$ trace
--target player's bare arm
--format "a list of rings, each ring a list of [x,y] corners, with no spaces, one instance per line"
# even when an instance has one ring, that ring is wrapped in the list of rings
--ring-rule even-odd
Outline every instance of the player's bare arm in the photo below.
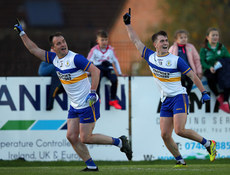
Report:
[[[132,41],[140,53],[142,54],[142,52],[145,46],[144,45],[140,40],[136,33],[133,29],[131,25],[131,8],[129,8],[129,13],[127,13],[123,16],[123,20],[125,24],[130,40]]]
[[[45,50],[41,49],[31,40],[30,41],[29,37],[25,34],[21,36],[21,38],[25,46],[29,51],[29,52],[43,61],[45,61]]]
[[[41,49],[31,40],[30,39],[24,31],[19,21],[18,20],[17,24],[14,25],[14,30],[17,31],[21,38],[25,46],[29,51],[29,52],[37,57],[43,61],[45,61],[45,50]]]
[[[90,72],[91,76],[91,90],[96,90],[98,86],[100,75],[100,71],[97,67],[92,64],[91,64],[87,71]]]
[[[130,25],[126,25],[126,28],[130,39],[134,44],[140,53],[142,54],[142,52],[145,46],[141,41],[133,29],[131,25],[130,23]]]
[[[190,71],[186,74],[194,83],[198,88],[200,91],[201,92],[205,91],[205,90],[202,83],[196,74],[191,70],[192,71]]]

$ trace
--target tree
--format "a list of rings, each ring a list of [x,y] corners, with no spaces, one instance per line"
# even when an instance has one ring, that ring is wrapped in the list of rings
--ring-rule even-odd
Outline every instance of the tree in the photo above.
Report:
[[[200,49],[200,44],[205,40],[206,30],[210,27],[215,27],[220,29],[222,35],[221,40],[227,47],[230,40],[230,35],[228,34],[230,25],[228,22],[230,18],[229,14],[230,8],[230,0],[186,0],[188,1],[182,0],[175,0],[177,1],[168,0],[159,1],[159,5],[164,13],[163,21],[167,21],[161,24],[158,28],[162,28],[168,32],[170,41],[173,41],[173,36],[175,31],[182,28],[187,30],[190,34],[190,42],[194,43],[198,50]]]

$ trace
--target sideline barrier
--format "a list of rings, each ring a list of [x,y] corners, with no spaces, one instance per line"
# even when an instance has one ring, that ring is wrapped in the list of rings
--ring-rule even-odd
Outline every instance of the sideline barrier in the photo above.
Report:
[[[159,123],[160,119],[159,109],[160,97],[159,88],[156,86],[152,77],[132,77],[131,82],[132,126],[132,138],[133,160],[151,160],[160,159],[165,160],[174,159],[171,154],[164,145],[162,138],[161,140],[160,125]],[[208,139],[214,139],[217,143],[217,158],[230,158],[230,114],[224,113],[223,111],[219,111],[216,99],[212,93],[210,103],[204,104],[200,103],[201,94],[195,86],[191,93],[189,113],[187,120],[186,128],[195,130],[202,136]],[[208,157],[208,154],[205,148],[201,144],[178,136],[173,131],[173,137],[178,146],[183,157],[189,159],[203,159]],[[208,91],[210,91],[206,84],[206,80],[202,78],[202,81]]]
[[[45,161],[62,160],[71,161],[80,159],[75,153],[66,138],[66,122],[69,104],[70,104],[66,94],[59,94],[56,98],[54,104],[54,109],[51,111],[46,111],[46,95],[48,91],[50,82],[50,77],[0,77],[0,131],[1,136],[0,143],[0,158],[4,160],[13,160],[22,157],[29,161]],[[108,81],[102,79],[101,92],[101,117],[98,121],[95,127],[94,133],[102,133],[109,136],[118,137],[122,135],[128,135],[128,112],[127,108],[129,104],[128,101],[128,77],[126,78],[119,78],[118,96],[122,104],[122,110],[117,110],[108,106],[108,100],[105,98],[108,94],[110,85]],[[88,145],[89,150],[94,160],[127,160],[125,154],[120,152],[120,149],[114,146],[92,145]]]
[[[71,161],[80,159],[75,153],[66,138],[66,121],[69,104],[66,94],[59,94],[55,100],[53,111],[45,111],[46,99],[46,95],[49,89],[50,77],[0,77],[0,131],[1,135],[0,144],[0,158],[4,160],[11,160],[23,157],[29,161],[45,161],[62,160]],[[131,77],[130,81],[131,89],[129,89],[129,78],[119,77],[118,91],[117,95],[122,105],[122,110],[117,110],[108,106],[110,84],[104,77],[101,84],[101,117],[98,121],[95,128],[94,133],[102,133],[110,136],[117,137],[121,135],[129,135],[129,129],[133,132],[131,136],[132,142],[133,156],[133,160],[150,160],[161,159],[163,160],[174,159],[164,145],[160,136],[159,117],[159,111],[160,93],[156,86],[152,77]],[[230,115],[218,110],[216,101],[212,93],[210,103],[202,105],[200,102],[201,95],[195,86],[190,97],[191,104],[187,123],[186,127],[194,130],[208,139],[213,139],[217,141],[217,149],[218,153],[217,158],[221,158],[230,157]],[[172,134],[179,147],[180,151],[184,158],[204,158],[208,155],[205,149],[202,145]],[[112,146],[92,145],[88,145],[89,150],[94,160],[127,160],[125,155],[119,151],[117,147]],[[131,91],[131,111],[129,111],[129,90]],[[129,128],[129,117],[131,118],[131,128]],[[209,91],[208,86],[204,87]]]

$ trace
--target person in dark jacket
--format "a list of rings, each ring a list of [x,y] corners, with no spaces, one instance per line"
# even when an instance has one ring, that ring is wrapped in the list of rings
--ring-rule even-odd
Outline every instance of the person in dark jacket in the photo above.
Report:
[[[218,82],[219,88],[224,89],[229,89],[230,87],[230,81],[226,81],[229,80],[230,80],[230,59],[226,58],[223,58],[219,60],[218,63],[215,64],[214,68],[217,72],[218,76]],[[228,96],[229,96],[229,94],[225,94]]]
[[[228,113],[230,113],[229,102],[228,102],[230,90],[230,88],[223,88],[223,93],[220,93],[217,87],[218,83],[218,71],[215,70],[214,67],[217,62],[218,61],[223,58],[225,58],[229,59],[230,55],[227,49],[223,44],[219,42],[219,30],[216,28],[209,28],[207,31],[205,41],[203,46],[200,51],[200,55],[202,68],[204,73],[204,75],[207,79],[208,85],[211,90],[215,95],[219,103],[220,103],[219,108],[224,111]],[[224,74],[221,76],[225,76]]]

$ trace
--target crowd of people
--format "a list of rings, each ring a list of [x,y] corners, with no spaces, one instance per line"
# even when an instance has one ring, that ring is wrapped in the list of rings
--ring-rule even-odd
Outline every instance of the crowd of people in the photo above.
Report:
[[[208,28],[203,45],[199,53],[194,45],[188,42],[189,36],[189,32],[183,29],[175,31],[175,40],[171,47],[169,47],[168,34],[164,31],[160,31],[152,35],[152,41],[155,51],[148,48],[142,43],[132,27],[131,22],[131,12],[124,14],[123,18],[129,37],[141,55],[147,62],[155,80],[161,90],[161,99],[162,103],[160,113],[160,122],[161,136],[166,146],[177,161],[176,167],[187,166],[177,146],[172,137],[173,128],[177,135],[200,143],[205,146],[210,155],[210,160],[214,162],[216,154],[216,144],[214,140],[209,140],[201,136],[193,130],[185,128],[187,118],[189,103],[189,96],[192,90],[193,84],[195,84],[202,94],[202,103],[209,102],[210,98],[201,81],[202,77],[206,77],[208,85],[219,103],[219,108],[225,112],[230,113],[229,103],[230,83],[223,80],[229,75],[230,55],[227,49],[220,41],[220,31],[216,28]],[[103,144],[114,145],[120,148],[121,151],[125,153],[128,159],[132,160],[132,152],[129,141],[126,136],[115,138],[99,134],[92,134],[96,122],[100,116],[99,108],[100,106],[100,81],[103,76],[111,81],[111,92],[109,104],[117,109],[122,109],[116,96],[118,80],[117,76],[123,76],[118,60],[113,49],[108,43],[108,33],[103,30],[98,31],[96,38],[97,45],[92,48],[89,53],[87,58],[74,52],[70,51],[64,37],[61,33],[56,33],[49,38],[52,51],[46,51],[40,48],[32,41],[28,37],[20,24],[16,24],[15,29],[19,34],[26,48],[34,55],[43,61],[39,70],[41,76],[48,75],[53,77],[54,81],[50,81],[56,85],[51,86],[50,97],[55,98],[54,92],[56,88],[63,88],[71,99],[71,103],[68,115],[67,129],[67,137],[76,152],[86,164],[84,171],[98,171],[98,168],[92,159],[85,144]],[[53,99],[48,103],[47,110],[53,109]],[[90,83],[86,72],[90,73],[91,79]],[[67,74],[70,76],[62,76]],[[165,76],[167,72],[168,77]]]

